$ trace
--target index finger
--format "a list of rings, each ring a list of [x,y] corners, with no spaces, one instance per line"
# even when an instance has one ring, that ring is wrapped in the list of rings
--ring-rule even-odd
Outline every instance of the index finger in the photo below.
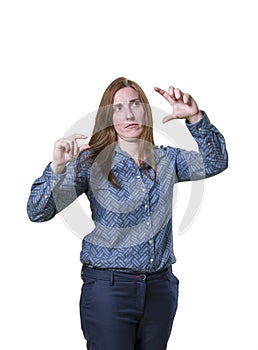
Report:
[[[174,98],[166,91],[158,87],[154,87],[155,92],[156,91],[164,97],[169,103],[174,101]]]
[[[83,134],[76,133],[69,136],[69,138],[73,140],[82,139],[86,139],[87,137],[87,136]]]

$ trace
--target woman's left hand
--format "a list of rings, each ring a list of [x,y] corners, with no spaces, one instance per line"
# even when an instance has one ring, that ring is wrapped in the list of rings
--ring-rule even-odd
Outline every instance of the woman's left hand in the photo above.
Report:
[[[190,94],[184,93],[179,89],[169,86],[168,92],[160,88],[156,87],[153,89],[159,93],[169,102],[173,109],[171,114],[163,118],[163,123],[167,122],[174,119],[187,119],[189,123],[193,124],[199,121],[203,116],[199,109],[197,104]]]

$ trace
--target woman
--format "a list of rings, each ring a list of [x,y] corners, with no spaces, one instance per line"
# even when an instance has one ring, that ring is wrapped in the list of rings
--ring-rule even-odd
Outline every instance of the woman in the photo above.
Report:
[[[215,175],[227,168],[227,155],[224,138],[210,122],[205,112],[200,111],[196,102],[190,95],[172,87],[167,92],[159,88],[154,88],[173,106],[173,113],[163,119],[164,123],[176,118],[186,119],[186,125],[198,144],[200,152],[186,151],[171,147],[156,147],[153,140],[152,115],[150,106],[146,96],[138,84],[125,78],[118,78],[109,85],[103,95],[98,111],[92,136],[88,145],[78,146],[77,140],[86,137],[78,133],[56,141],[53,154],[53,160],[46,168],[42,176],[33,183],[28,203],[28,216],[33,221],[45,221],[50,219],[80,195],[85,192],[90,202],[95,229],[83,238],[81,254],[83,284],[80,303],[81,324],[84,335],[87,341],[87,348],[91,350],[158,350],[166,349],[177,307],[178,293],[178,279],[173,274],[171,265],[176,261],[173,250],[172,229],[172,201],[174,184],[179,181],[197,180]]]

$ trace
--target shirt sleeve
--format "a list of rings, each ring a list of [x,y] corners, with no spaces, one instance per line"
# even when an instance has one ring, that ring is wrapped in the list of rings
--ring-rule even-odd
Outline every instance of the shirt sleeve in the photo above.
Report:
[[[216,175],[226,169],[228,165],[228,156],[225,141],[223,136],[216,127],[211,124],[209,119],[205,112],[203,112],[203,118],[198,122],[194,124],[190,124],[186,121],[186,126],[197,143],[198,144],[199,152],[193,151],[187,151],[179,148],[173,150],[175,162],[177,182],[183,181],[198,180]]]
[[[75,200],[79,196],[87,190],[87,175],[88,163],[86,153],[88,152],[83,152],[78,159],[68,164],[62,174],[55,174],[52,170],[49,162],[41,177],[35,180],[32,185],[27,204],[27,211],[30,221],[39,222],[47,221],[53,218],[56,214],[62,210]]]

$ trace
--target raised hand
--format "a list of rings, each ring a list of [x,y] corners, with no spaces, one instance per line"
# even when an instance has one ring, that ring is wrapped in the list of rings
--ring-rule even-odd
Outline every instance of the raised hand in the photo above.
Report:
[[[79,154],[82,151],[90,148],[90,146],[86,144],[79,147],[76,141],[80,139],[84,139],[88,138],[84,135],[80,134],[74,134],[66,138],[62,138],[57,140],[54,145],[53,158],[53,160],[51,164],[51,167],[54,173],[61,173],[64,169],[66,164],[75,159]]]
[[[197,104],[190,94],[184,93],[179,89],[169,86],[168,92],[160,88],[156,87],[154,89],[160,94],[169,102],[173,109],[171,114],[163,118],[163,123],[167,122],[174,119],[187,119],[189,123],[194,124],[202,118],[202,114],[199,109]]]

